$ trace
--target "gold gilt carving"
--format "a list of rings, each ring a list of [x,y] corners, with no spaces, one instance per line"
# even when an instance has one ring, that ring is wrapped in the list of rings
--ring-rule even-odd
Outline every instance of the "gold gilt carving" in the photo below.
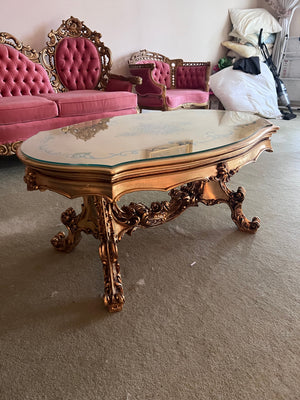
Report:
[[[175,218],[190,206],[196,206],[201,199],[206,180],[200,180],[174,189],[169,192],[171,199],[170,201],[154,202],[149,207],[141,203],[131,203],[127,206],[123,206],[120,209],[115,203],[112,211],[116,220],[121,223],[124,227],[120,233],[120,237],[126,230],[126,233],[130,234],[139,227],[152,227],[160,225]]]
[[[120,272],[120,268],[118,260],[118,253],[117,244],[118,238],[115,229],[115,225],[111,211],[111,202],[102,197],[95,202],[97,212],[100,244],[99,251],[103,266],[104,276],[104,303],[110,312],[120,311],[122,309],[125,299],[123,292],[122,281]]]
[[[260,225],[260,219],[257,217],[253,217],[251,221],[248,220],[243,213],[242,208],[242,203],[244,200],[246,192],[243,187],[239,187],[236,192],[230,192],[230,198],[228,203],[231,209],[231,217],[238,227],[240,231],[251,233],[255,233]]]
[[[0,44],[10,45],[23,54],[32,61],[38,63],[39,61],[39,53],[28,45],[25,45],[14,36],[6,32],[0,32]]]
[[[65,127],[61,128],[62,131],[66,133],[70,133],[76,137],[78,139],[80,139],[86,141],[90,139],[95,136],[97,132],[107,129],[110,118],[104,118],[97,121],[88,121],[83,123],[72,125]]]
[[[236,168],[232,170],[229,170],[227,164],[225,163],[219,163],[217,166],[217,172],[216,179],[221,181],[222,182],[229,182],[230,178],[236,173],[238,172],[239,168]],[[212,180],[215,178],[211,178]]]
[[[101,75],[98,87],[99,89],[103,89],[107,84],[109,77],[109,73],[111,69],[111,52],[109,48],[105,46],[101,39],[102,35],[96,31],[92,31],[80,20],[71,16],[70,18],[65,21],[63,19],[62,23],[57,30],[51,30],[48,36],[50,40],[47,43],[45,48],[41,52],[41,60],[43,65],[47,71],[53,87],[56,92],[62,92],[67,90],[60,81],[55,65],[55,55],[56,47],[61,39],[68,37],[81,37],[89,39],[97,48],[101,62]]]
[[[151,227],[160,225],[175,218],[189,207],[196,206],[200,203],[207,205],[213,205],[223,203],[227,203],[231,210],[231,217],[240,231],[255,233],[259,226],[259,217],[254,217],[250,222],[244,215],[242,209],[242,203],[245,197],[245,190],[241,187],[235,192],[228,189],[226,185],[232,175],[236,173],[239,169],[229,170],[224,162],[217,165],[217,176],[189,183],[178,188],[172,189],[169,193],[171,201],[153,202],[149,207],[141,203],[131,203],[120,208],[114,203],[112,211],[116,220],[123,225],[123,229],[120,231],[119,240],[125,232],[130,234],[139,227]]]
[[[9,156],[15,154],[16,154],[18,148],[22,142],[20,141],[15,141],[17,142],[2,144],[0,144],[0,156]]]
[[[61,222],[67,227],[68,231],[68,235],[67,238],[64,232],[60,232],[51,239],[51,243],[57,250],[61,251],[68,252],[72,251],[81,239],[81,230],[78,226],[78,223],[81,218],[81,214],[77,215],[74,209],[70,207],[66,211],[62,213],[61,218]]]
[[[238,187],[238,191],[230,191],[226,184],[234,174],[238,172],[239,168],[236,168],[232,170],[228,169],[227,163],[219,163],[217,166],[217,176],[209,179],[212,184],[217,183],[225,196],[226,197],[221,196],[214,199],[205,199],[201,200],[202,204],[211,205],[223,203],[227,203],[231,210],[231,217],[233,221],[237,226],[240,231],[251,233],[255,233],[260,225],[260,219],[257,217],[253,217],[251,221],[246,218],[242,210],[242,204],[245,198],[246,190],[242,187]]]
[[[24,181],[27,185],[27,190],[29,191],[38,190],[39,188],[38,184],[37,183],[37,176],[35,172],[28,167],[26,167],[25,175],[24,177]]]
[[[68,208],[61,216],[62,223],[67,227],[68,232],[67,237],[64,232],[60,232],[52,238],[51,243],[57,250],[62,251],[69,252],[73,250],[79,242],[81,238],[81,232],[88,234],[93,234],[94,237],[100,240],[99,253],[103,265],[104,277],[104,302],[110,312],[120,311],[125,301],[123,291],[122,282],[118,260],[118,252],[117,245],[118,239],[116,223],[113,219],[111,211],[111,202],[100,196],[89,196],[84,198],[84,202],[81,213],[77,215],[73,208]]]

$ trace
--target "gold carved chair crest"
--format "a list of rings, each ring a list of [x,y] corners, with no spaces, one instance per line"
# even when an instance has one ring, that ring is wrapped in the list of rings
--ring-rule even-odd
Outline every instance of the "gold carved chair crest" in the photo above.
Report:
[[[49,41],[46,43],[46,47],[41,51],[41,62],[47,71],[53,88],[57,92],[63,92],[69,89],[64,81],[58,68],[58,61],[57,59],[60,43],[65,40],[71,42],[72,39],[79,44],[78,38],[81,38],[84,45],[84,51],[88,47],[88,51],[93,53],[95,62],[98,62],[98,81],[95,88],[100,89],[104,89],[109,79],[109,73],[111,69],[111,52],[109,48],[105,46],[101,39],[102,35],[96,31],[92,31],[80,20],[72,16],[65,21],[63,19],[62,23],[57,30],[51,30],[49,34],[48,33]],[[80,53],[77,53],[77,58],[73,61],[77,61],[77,68],[80,69],[85,61],[84,59],[84,55],[82,55],[82,61],[78,60]]]

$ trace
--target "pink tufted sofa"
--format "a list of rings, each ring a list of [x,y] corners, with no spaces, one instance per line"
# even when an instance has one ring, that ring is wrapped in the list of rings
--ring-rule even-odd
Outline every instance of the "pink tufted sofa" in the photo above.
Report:
[[[131,74],[142,78],[142,83],[136,86],[136,91],[138,95],[138,104],[141,109],[156,109],[166,111],[182,108],[208,108],[209,100],[209,88],[208,84],[210,72],[210,62],[185,62],[181,59],[176,59],[172,60],[158,53],[148,51],[144,49],[134,53],[128,61]]]
[[[40,131],[56,128],[92,119],[107,118],[117,115],[137,113],[137,96],[132,91],[133,86],[138,80],[117,75],[111,74],[111,52],[100,39],[102,34],[92,31],[76,18],[70,17],[55,31],[51,30],[46,47],[40,53],[28,46],[25,46],[13,36],[4,32],[0,33],[0,155],[9,155],[14,154],[19,143]]]

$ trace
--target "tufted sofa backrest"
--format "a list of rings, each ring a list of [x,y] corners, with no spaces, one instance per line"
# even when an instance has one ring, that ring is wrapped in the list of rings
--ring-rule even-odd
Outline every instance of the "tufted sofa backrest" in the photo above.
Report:
[[[98,51],[93,43],[89,39],[81,37],[72,38],[71,36],[64,38],[58,43],[55,54],[55,63],[58,76],[62,83],[68,90],[72,90],[95,89],[99,81],[101,72],[101,62]]]
[[[165,85],[167,89],[170,89],[171,85],[171,75],[170,66],[168,63],[156,60],[143,60],[136,63],[139,64],[143,64],[150,63],[155,65],[155,67],[152,71],[152,76],[153,78],[157,83]]]
[[[8,45],[0,44],[0,97],[18,96],[25,95],[34,95],[42,93],[52,93],[53,90],[46,72],[42,66],[30,60],[23,54],[14,48]]]
[[[199,89],[206,90],[205,85],[206,87],[206,82],[207,66],[203,65],[199,66],[178,66],[176,69],[176,73],[175,77],[176,83],[176,87],[179,89]]]

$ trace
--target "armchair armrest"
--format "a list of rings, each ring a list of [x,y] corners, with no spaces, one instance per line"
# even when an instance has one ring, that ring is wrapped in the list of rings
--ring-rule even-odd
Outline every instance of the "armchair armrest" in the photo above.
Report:
[[[134,85],[141,84],[141,79],[142,78],[133,76],[127,77],[122,75],[112,74],[108,74],[108,82],[105,89],[107,91],[127,91],[131,92]]]
[[[149,94],[160,95],[164,95],[166,91],[166,86],[157,82],[153,79],[152,72],[155,67],[155,63],[147,63],[143,64],[129,64],[129,67],[131,74],[142,79],[142,82],[136,86],[136,90],[138,94],[143,95]]]
[[[123,81],[127,81],[134,85],[139,84],[141,83],[141,79],[139,77],[131,76],[126,76],[114,74],[109,74],[109,80],[112,79]]]

